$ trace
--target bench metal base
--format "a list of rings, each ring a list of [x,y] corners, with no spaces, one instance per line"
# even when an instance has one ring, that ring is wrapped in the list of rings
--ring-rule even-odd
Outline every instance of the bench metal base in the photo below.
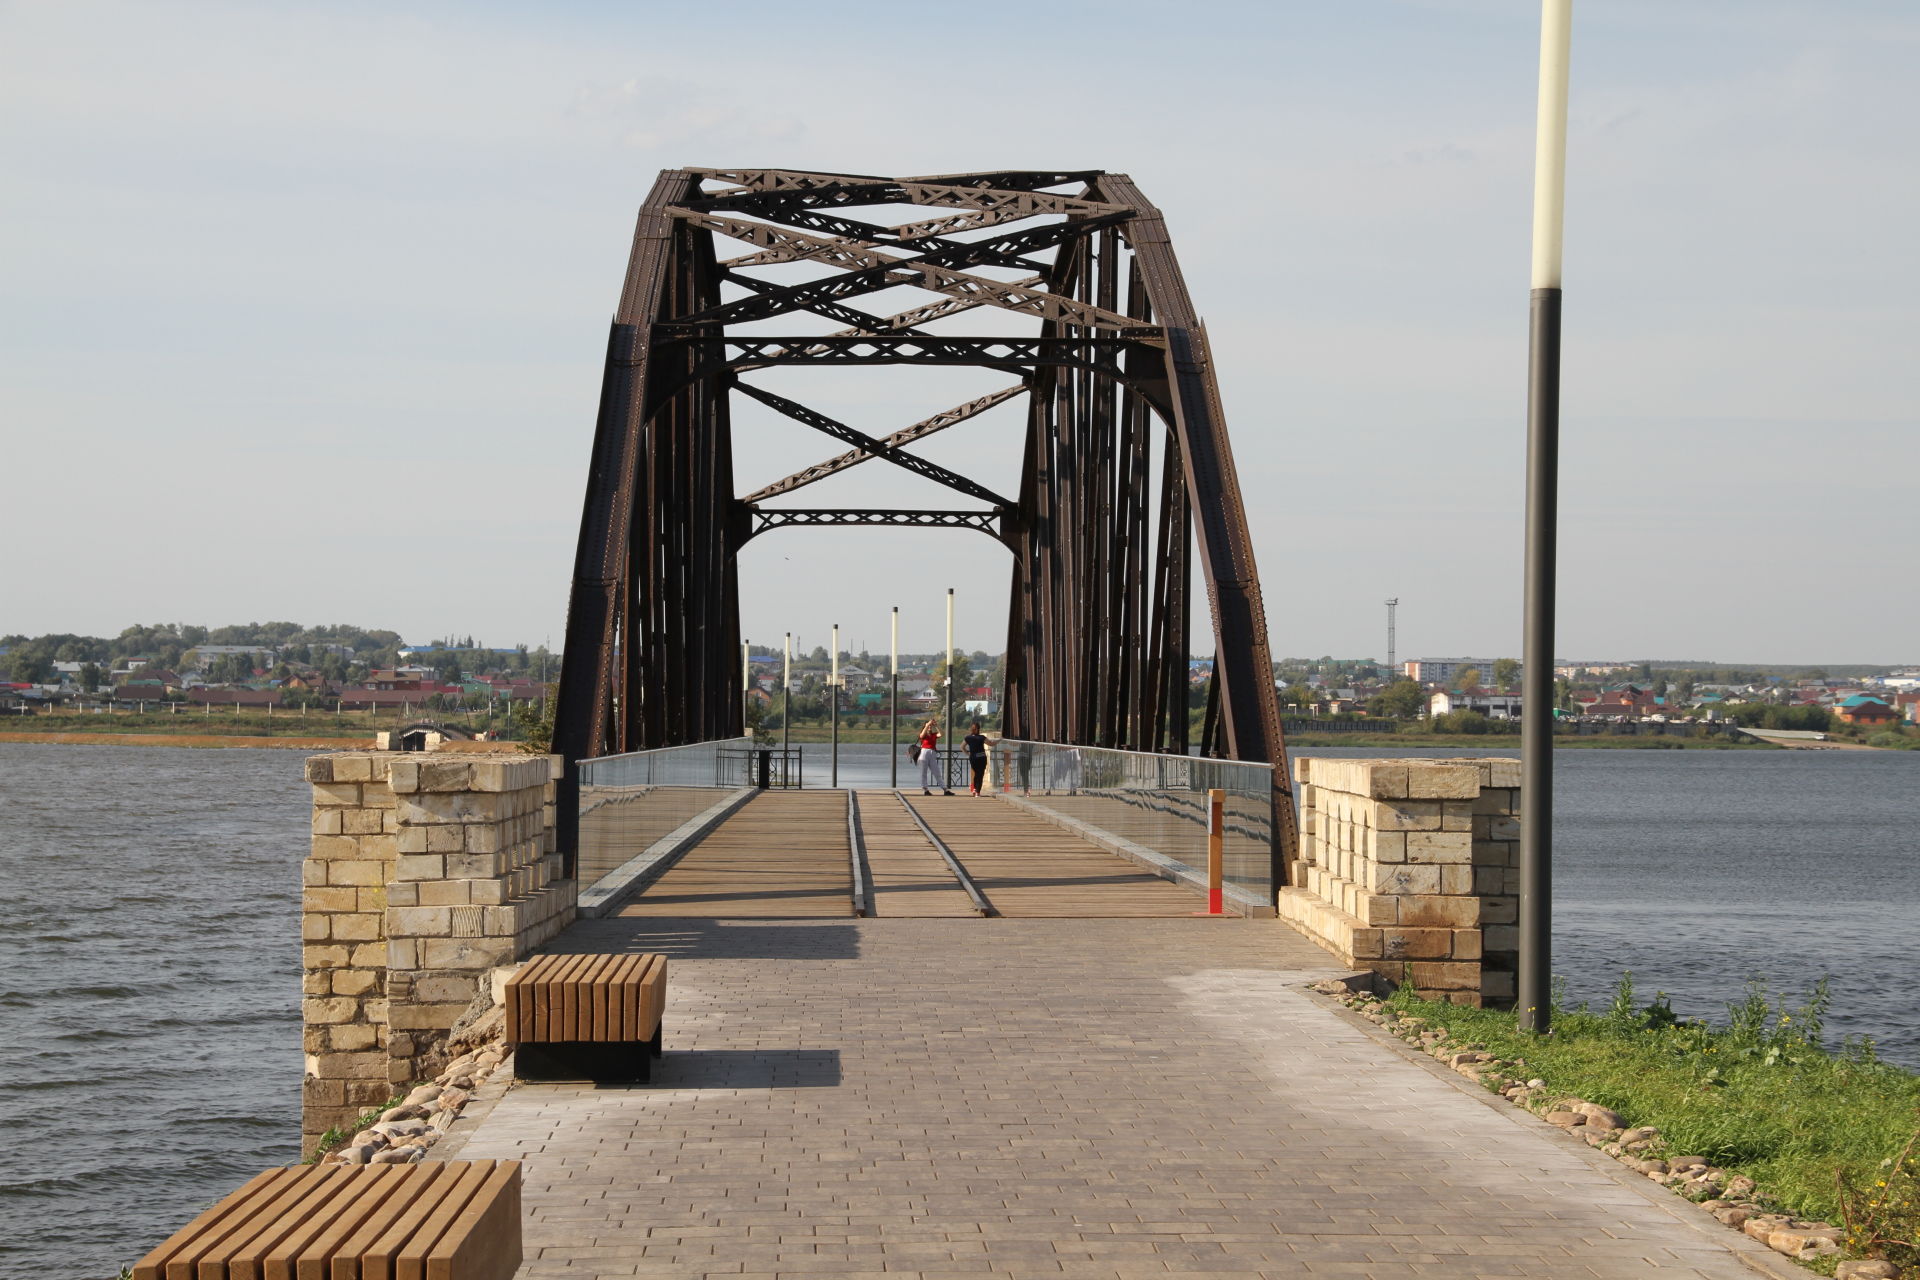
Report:
[[[648,1041],[606,1042],[602,1041],[522,1042],[515,1048],[514,1073],[519,1080],[542,1082],[649,1082],[652,1061],[663,1054],[663,1032],[657,1028],[654,1036]]]

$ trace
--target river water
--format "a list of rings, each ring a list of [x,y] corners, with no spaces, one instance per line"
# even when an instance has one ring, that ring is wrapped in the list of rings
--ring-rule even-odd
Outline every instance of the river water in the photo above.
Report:
[[[300,1076],[298,866],[306,847],[308,793],[298,751],[0,744],[0,1136],[0,1276],[107,1277],[259,1169],[296,1159]],[[1883,1056],[1920,1068],[1920,1007],[1906,983],[1920,935],[1920,753],[1565,750],[1557,755],[1556,971],[1566,976],[1571,998],[1604,1002],[1622,969],[1632,969],[1643,998],[1664,989],[1682,1013],[1718,1016],[1753,974],[1796,996],[1825,974],[1834,980],[1833,1035],[1873,1035]],[[883,744],[843,747],[842,785],[886,786],[891,754]],[[807,782],[825,786],[829,769],[825,745],[807,746]],[[1325,750],[1320,755],[1416,754]]]

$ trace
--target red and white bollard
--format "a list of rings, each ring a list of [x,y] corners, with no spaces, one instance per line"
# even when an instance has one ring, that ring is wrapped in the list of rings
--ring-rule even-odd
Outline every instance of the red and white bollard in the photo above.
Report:
[[[1216,916],[1225,915],[1223,887],[1224,869],[1224,789],[1210,789],[1208,793],[1207,815],[1207,910],[1195,915]]]

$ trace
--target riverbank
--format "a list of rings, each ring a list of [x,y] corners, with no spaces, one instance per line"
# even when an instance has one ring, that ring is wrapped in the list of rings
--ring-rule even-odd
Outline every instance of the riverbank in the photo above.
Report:
[[[1791,1007],[1754,983],[1722,1027],[1677,1017],[1664,996],[1639,1006],[1630,976],[1623,977],[1608,1010],[1557,1010],[1550,1037],[1520,1032],[1513,1014],[1425,1000],[1404,987],[1386,1002],[1328,987],[1352,1009],[1517,1105],[1524,1107],[1710,1212],[1722,1222],[1799,1259],[1883,1257],[1908,1266],[1920,1260],[1920,1204],[1913,1197],[1920,1174],[1920,1075],[1877,1060],[1868,1042],[1833,1051],[1823,1044],[1822,1023],[1828,1001],[1824,983],[1805,1002]]]
[[[1385,749],[1466,748],[1519,752],[1522,738],[1517,734],[1435,734],[1295,733],[1286,735],[1289,748],[1352,748]],[[1647,735],[1581,735],[1563,734],[1555,736],[1554,749],[1769,751],[1782,749],[1773,744],[1754,741],[1730,741],[1718,738],[1688,738]]]

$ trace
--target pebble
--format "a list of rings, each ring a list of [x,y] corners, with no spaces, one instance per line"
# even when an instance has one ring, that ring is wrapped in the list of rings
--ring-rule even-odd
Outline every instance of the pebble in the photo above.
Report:
[[[424,1084],[412,1090],[403,1101],[403,1106],[418,1106],[437,1099],[442,1091],[441,1085],[433,1084]]]
[[[1626,1127],[1624,1118],[1610,1109],[1591,1103],[1580,1103],[1575,1109],[1580,1111],[1588,1117],[1590,1125],[1595,1125],[1602,1128],[1619,1130]]]
[[[1708,1163],[1704,1158],[1697,1156],[1678,1156],[1667,1159],[1666,1163],[1669,1170],[1675,1172],[1684,1172],[1688,1170],[1707,1167]]]
[[[1584,1126],[1586,1122],[1586,1116],[1570,1110],[1554,1110],[1546,1113],[1544,1117],[1547,1123],[1567,1129]]]
[[[1540,1078],[1531,1078],[1526,1081],[1526,1087],[1530,1089],[1541,1089],[1546,1087],[1546,1083],[1544,1079]]]
[[[379,1152],[372,1157],[370,1164],[409,1164],[418,1161],[425,1153],[423,1148],[415,1147],[395,1147]]]
[[[383,1122],[397,1122],[424,1117],[428,1110],[425,1106],[416,1104],[404,1104],[389,1109],[379,1115],[379,1120]]]

